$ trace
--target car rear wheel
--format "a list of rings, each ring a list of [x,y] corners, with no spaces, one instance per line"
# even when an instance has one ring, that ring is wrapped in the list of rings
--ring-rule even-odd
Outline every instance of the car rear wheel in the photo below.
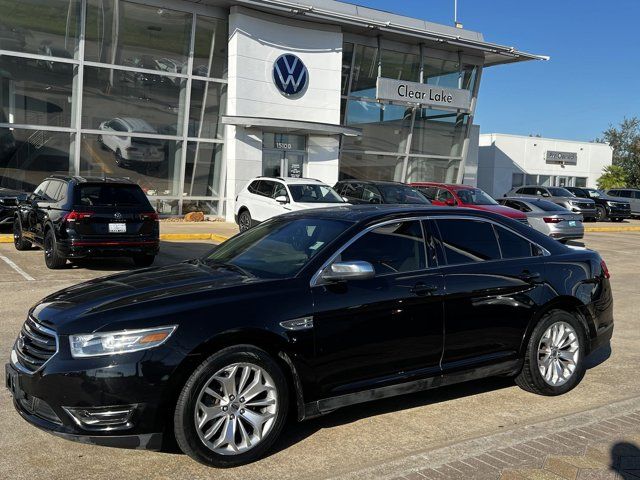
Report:
[[[252,219],[249,211],[245,209],[240,214],[238,218],[238,223],[240,232],[242,232],[246,231],[250,229],[252,224]]]
[[[561,310],[552,310],[543,317],[534,329],[529,339],[523,369],[516,378],[516,383],[525,390],[542,395],[551,396],[564,394],[574,388],[582,379],[585,373],[584,359],[586,351],[587,338],[585,329],[580,321],[571,313]]]
[[[48,229],[45,235],[44,244],[44,252],[45,262],[46,266],[50,269],[59,269],[63,267],[66,263],[66,259],[59,254],[57,247],[57,243],[53,229]]]
[[[184,386],[177,402],[174,418],[174,428],[177,442],[182,451],[197,461],[213,467],[232,467],[252,462],[260,458],[268,451],[280,434],[285,422],[288,406],[288,387],[282,370],[272,358],[264,351],[248,345],[240,345],[221,350],[204,361],[193,373]]]
[[[14,247],[15,245],[16,250],[20,251],[29,250],[32,246],[31,242],[24,239],[22,233],[22,228],[20,220],[16,218],[13,225]]]
[[[596,221],[602,221],[606,220],[607,216],[606,210],[603,206],[597,205],[599,206],[596,206],[597,215],[596,217]]]
[[[136,267],[149,267],[153,264],[155,260],[155,256],[153,255],[137,255],[132,258],[133,261]]]

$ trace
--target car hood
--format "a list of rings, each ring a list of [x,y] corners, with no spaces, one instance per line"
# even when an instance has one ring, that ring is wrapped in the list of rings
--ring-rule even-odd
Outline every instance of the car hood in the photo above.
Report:
[[[478,210],[488,211],[512,218],[521,219],[526,218],[526,215],[518,210],[508,207],[501,205],[474,205],[464,204],[461,206],[468,208],[472,208]]]
[[[595,200],[579,197],[542,197],[547,200],[551,199],[551,201],[555,202],[559,201],[566,202],[571,201],[583,203],[587,203],[591,204],[595,206]]]
[[[630,203],[628,198],[611,196],[609,195],[603,195],[599,198],[605,201],[609,201],[625,203]]]
[[[0,198],[5,197],[15,197],[23,192],[18,191],[6,188],[0,187]]]
[[[95,330],[101,327],[112,312],[125,310],[133,315],[134,310],[172,308],[176,305],[178,297],[200,298],[211,295],[212,291],[265,281],[223,268],[212,268],[197,260],[190,261],[163,267],[145,269],[108,276],[66,288],[50,295],[34,306],[31,312],[39,321],[63,333],[67,330],[75,330],[69,324],[86,323],[85,329]]]

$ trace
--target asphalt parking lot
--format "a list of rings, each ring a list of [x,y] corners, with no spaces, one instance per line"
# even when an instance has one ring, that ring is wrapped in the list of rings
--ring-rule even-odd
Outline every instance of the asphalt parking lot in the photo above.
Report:
[[[290,424],[272,455],[257,463],[231,470],[213,471],[194,462],[184,455],[112,449],[77,444],[56,438],[27,424],[14,411],[8,391],[0,388],[0,478],[22,479],[93,478],[163,479],[228,478],[263,479],[315,479],[332,478],[484,436],[513,431],[626,400],[640,399],[640,383],[637,379],[637,369],[640,364],[640,292],[637,285],[640,268],[640,233],[587,233],[584,245],[599,251],[608,263],[614,288],[616,325],[610,358],[605,350],[589,359],[590,369],[579,387],[563,397],[540,397],[522,391],[508,379],[492,379],[354,406],[302,424]],[[94,261],[81,268],[72,267],[56,272],[45,269],[41,251],[17,252],[11,244],[0,244],[0,288],[3,294],[0,328],[0,359],[4,364],[29,307],[44,296],[63,287],[112,272],[133,268],[128,261]],[[212,245],[204,242],[175,243],[163,242],[158,266],[204,254]]]

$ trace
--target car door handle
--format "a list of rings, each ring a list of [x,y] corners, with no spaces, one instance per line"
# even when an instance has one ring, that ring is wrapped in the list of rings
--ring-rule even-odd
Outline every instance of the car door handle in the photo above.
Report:
[[[531,272],[525,271],[518,275],[517,274],[517,278],[523,281],[527,282],[532,283],[540,279],[541,277],[540,273],[536,272]]]
[[[430,285],[421,282],[416,284],[411,288],[410,292],[416,295],[421,296],[425,296],[430,295],[437,291],[438,287],[434,285]]]

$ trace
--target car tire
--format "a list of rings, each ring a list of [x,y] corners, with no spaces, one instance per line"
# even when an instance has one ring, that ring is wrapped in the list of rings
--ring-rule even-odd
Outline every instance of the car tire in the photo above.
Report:
[[[66,259],[58,253],[57,243],[53,229],[50,228],[46,231],[44,241],[44,253],[45,263],[48,269],[59,269],[64,267],[66,263]]]
[[[550,396],[561,395],[571,390],[580,383],[586,371],[584,361],[587,345],[587,335],[582,322],[572,314],[566,311],[554,309],[545,314],[540,320],[533,330],[528,341],[522,370],[515,379],[517,385],[527,391],[541,395]],[[566,347],[561,346],[567,342]]]
[[[120,149],[117,149],[115,153],[115,161],[117,166],[124,168],[125,166],[125,162]]]
[[[176,403],[174,418],[174,428],[176,440],[181,450],[195,460],[209,466],[227,468],[246,464],[258,460],[271,448],[283,429],[287,415],[289,396],[288,386],[282,369],[265,351],[249,345],[238,345],[221,350],[208,358],[193,372],[185,384]],[[210,409],[211,419],[207,418],[204,408]],[[253,396],[247,400],[242,396],[248,393]]]
[[[17,217],[14,221],[13,227],[14,245],[17,251],[23,251],[28,250],[32,248],[32,244],[28,241],[23,238],[22,231],[22,226],[20,221]]]
[[[606,210],[603,206],[597,205],[596,208],[597,213],[596,220],[597,221],[605,221],[607,218],[607,214]]]
[[[238,224],[240,232],[242,232],[246,231],[250,229],[252,225],[252,218],[250,213],[247,209],[243,209],[239,215],[238,220]]]
[[[153,264],[155,260],[155,256],[153,255],[137,255],[133,257],[132,258],[135,266],[144,268],[145,267],[149,267]]]

